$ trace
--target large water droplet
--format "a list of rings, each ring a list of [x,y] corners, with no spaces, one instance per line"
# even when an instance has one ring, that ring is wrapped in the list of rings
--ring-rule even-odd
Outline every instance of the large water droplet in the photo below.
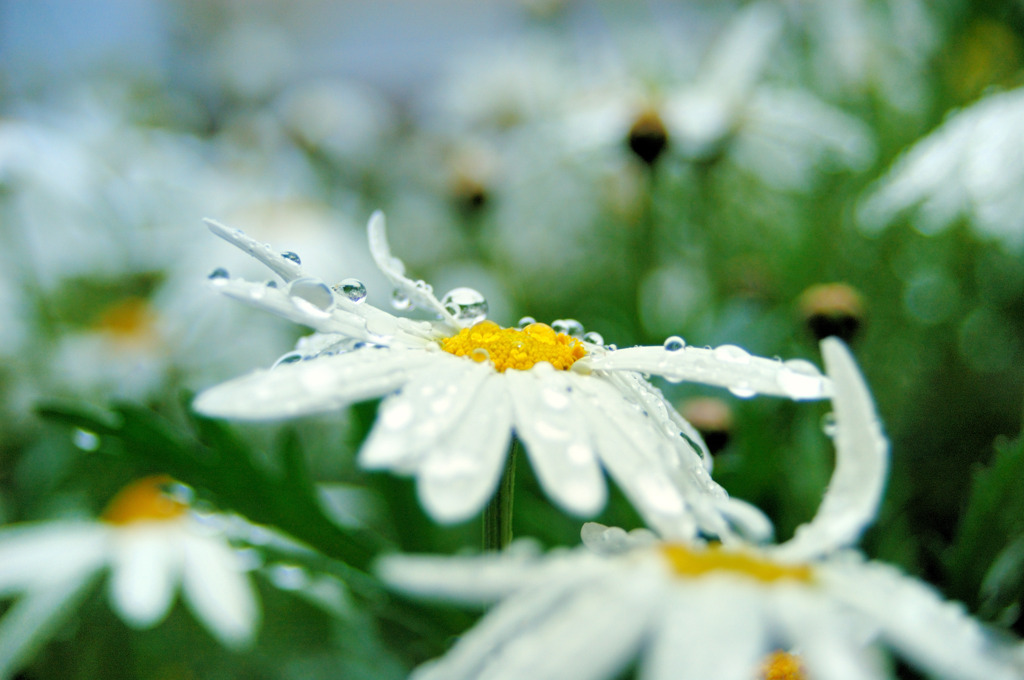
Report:
[[[346,278],[339,283],[332,286],[332,290],[354,303],[360,303],[364,302],[367,296],[367,290],[365,285],[360,280],[353,278]]]
[[[484,363],[490,359],[490,354],[486,349],[481,347],[477,347],[472,350],[469,355],[471,359],[475,362],[480,363]]]
[[[753,397],[757,394],[756,390],[752,389],[746,381],[742,381],[729,387],[729,391],[736,397],[745,399]]]
[[[95,451],[100,447],[100,438],[96,433],[86,430],[77,427],[72,434],[72,441],[75,446],[81,450],[90,452]]]
[[[664,341],[663,346],[664,349],[669,352],[675,352],[684,348],[686,343],[682,337],[678,336],[670,336]]]
[[[301,265],[301,260],[298,254],[292,251],[286,251],[281,253],[282,257],[295,263]]]
[[[585,342],[601,346],[603,346],[604,342],[603,336],[597,332],[591,331],[584,334],[582,338]]]
[[[412,300],[400,290],[397,289],[393,291],[391,298],[391,305],[395,310],[402,311],[409,310],[412,306]]]
[[[822,432],[829,437],[834,437],[837,431],[837,422],[833,412],[827,412],[822,416],[821,423]]]
[[[229,274],[227,270],[222,267],[218,267],[211,272],[208,276],[208,279],[219,283],[226,282],[227,279],[229,279]]]
[[[522,316],[516,325],[516,328],[520,330],[524,329],[524,328],[537,322],[535,318],[531,316]]]
[[[744,349],[735,345],[726,344],[715,348],[713,352],[715,357],[722,361],[740,364],[749,364],[752,356]]]
[[[581,338],[585,332],[584,327],[580,322],[574,319],[559,319],[552,322],[551,326],[556,332],[565,334],[571,337]]]
[[[465,287],[458,287],[445,294],[441,300],[442,305],[462,326],[471,326],[487,318],[488,306],[487,302],[483,295],[474,289]]]
[[[303,359],[303,354],[297,351],[293,351],[285,354],[278,358],[272,366],[272,369],[276,368],[284,364],[289,364],[298,362]]]
[[[288,293],[290,296],[304,300],[320,310],[326,310],[334,303],[333,295],[329,287],[320,280],[312,278],[300,278],[291,282],[288,287]]]

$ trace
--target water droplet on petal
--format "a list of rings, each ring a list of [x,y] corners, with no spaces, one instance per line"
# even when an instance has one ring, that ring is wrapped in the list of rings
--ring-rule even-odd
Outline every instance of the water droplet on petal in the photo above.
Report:
[[[72,434],[72,441],[75,446],[81,450],[90,452],[95,451],[99,448],[100,442],[100,438],[96,433],[86,430],[77,427]]]
[[[574,319],[559,319],[552,322],[551,327],[558,333],[562,333],[571,337],[582,337],[584,333],[584,326],[578,321]]]
[[[297,565],[280,563],[272,565],[268,568],[268,572],[269,580],[277,587],[282,590],[298,590],[304,588],[308,583],[309,579],[308,575],[303,567]]]
[[[317,279],[307,277],[294,280],[288,285],[288,294],[294,298],[298,298],[304,300],[320,310],[326,310],[334,303],[333,295],[329,287],[321,281]]]
[[[821,425],[822,430],[827,437],[832,437],[836,434],[837,428],[837,424],[835,416],[833,412],[827,412],[822,416]]]
[[[391,306],[398,311],[406,311],[413,307],[411,299],[399,290],[397,289],[393,291],[391,298]]]
[[[229,278],[229,274],[227,270],[222,267],[218,267],[211,272],[208,276],[208,279],[219,283],[224,282]]]
[[[585,342],[597,345],[603,345],[604,341],[603,336],[597,332],[592,331],[584,334],[582,338]]]
[[[744,399],[751,398],[757,394],[756,390],[752,389],[746,381],[742,381],[729,387],[729,391],[736,397]]]
[[[728,344],[719,346],[713,350],[715,358],[727,362],[741,364],[746,364],[750,362],[751,356],[747,351],[742,348],[735,345]]]
[[[618,348],[616,344],[610,344],[605,347],[608,351],[616,351]]]
[[[536,319],[531,316],[524,316],[517,322],[516,327],[519,330],[521,330],[528,326],[536,323]]]
[[[346,278],[339,283],[332,286],[332,290],[354,303],[360,303],[364,302],[367,296],[367,290],[365,285],[360,280],[353,278]]]
[[[684,348],[686,343],[682,337],[678,336],[670,336],[664,341],[663,346],[664,349],[669,352],[675,352]]]
[[[442,305],[461,325],[470,326],[486,319],[488,311],[488,304],[483,295],[474,289],[465,287],[458,287],[445,294],[441,300]]]
[[[285,354],[278,358],[272,366],[272,369],[284,364],[289,364],[298,362],[303,359],[303,354],[297,351],[293,351]]]
[[[475,362],[480,363],[484,363],[490,359],[490,354],[486,349],[481,347],[477,347],[472,350],[469,355],[471,359]]]
[[[292,251],[286,251],[281,253],[282,257],[295,263],[296,264],[301,264],[301,260],[298,254]]]

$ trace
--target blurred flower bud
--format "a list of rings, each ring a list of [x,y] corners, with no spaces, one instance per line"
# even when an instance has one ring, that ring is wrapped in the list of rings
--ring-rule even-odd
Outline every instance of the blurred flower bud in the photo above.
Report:
[[[640,114],[635,120],[630,128],[627,138],[627,145],[646,165],[653,166],[668,145],[668,132],[661,118],[656,111],[648,109]]]
[[[681,415],[699,431],[712,454],[717,454],[725,448],[729,441],[734,423],[732,409],[726,402],[716,397],[695,397],[683,401],[679,406]]]
[[[826,337],[835,336],[849,343],[859,330],[864,320],[864,302],[860,293],[847,283],[828,283],[814,285],[805,290],[799,298],[799,307],[802,318],[815,337],[820,340]]]

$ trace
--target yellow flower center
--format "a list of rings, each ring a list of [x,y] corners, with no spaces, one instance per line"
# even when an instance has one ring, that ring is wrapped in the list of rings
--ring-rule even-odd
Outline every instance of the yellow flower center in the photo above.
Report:
[[[679,575],[687,577],[700,577],[714,573],[726,572],[743,575],[758,581],[768,583],[786,579],[810,583],[814,574],[808,565],[788,565],[771,562],[746,553],[728,551],[716,546],[697,551],[692,550],[679,544],[665,544],[660,547],[663,554],[675,572]]]
[[[548,362],[557,369],[566,370],[587,353],[580,341],[565,334],[557,332],[548,325],[540,323],[531,324],[520,330],[500,327],[497,323],[485,320],[462,330],[456,335],[442,341],[442,350],[458,356],[466,356],[478,362],[491,361],[497,371],[503,372],[507,369],[526,370],[541,362]]]
[[[106,333],[117,341],[129,344],[146,344],[154,340],[154,327],[156,319],[154,312],[143,299],[136,297],[129,297],[115,303],[104,309],[96,320],[94,326],[96,330]]]
[[[760,679],[765,680],[806,680],[807,676],[803,669],[798,656],[784,651],[778,650],[768,656],[762,665]]]
[[[107,506],[101,516],[102,521],[116,525],[125,525],[142,521],[165,521],[181,517],[187,510],[188,506],[167,493],[166,487],[174,481],[168,475],[155,475],[138,480],[119,491]]]

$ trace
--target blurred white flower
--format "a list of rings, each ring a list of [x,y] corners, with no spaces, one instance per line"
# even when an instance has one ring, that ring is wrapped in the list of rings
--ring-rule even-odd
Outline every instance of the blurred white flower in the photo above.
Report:
[[[543,489],[559,506],[577,515],[591,515],[603,507],[607,493],[601,469],[606,468],[651,525],[668,535],[691,537],[701,530],[731,540],[733,521],[744,531],[762,535],[767,525],[758,511],[728,496],[709,476],[710,456],[697,431],[677,414],[659,392],[639,372],[727,387],[743,397],[761,393],[800,399],[826,398],[830,382],[806,361],[784,362],[754,357],[738,347],[692,348],[674,337],[662,347],[639,347],[610,351],[596,333],[585,333],[578,322],[563,319],[549,326],[524,319],[519,328],[503,328],[486,319],[487,301],[473,289],[455,288],[439,300],[426,282],[406,279],[402,262],[390,254],[382,214],[375,213],[368,225],[371,252],[379,268],[396,288],[395,300],[402,309],[413,305],[441,321],[419,321],[394,315],[365,303],[366,288],[359,280],[347,279],[332,287],[306,275],[293,256],[283,255],[239,232],[210,221],[212,231],[260,260],[283,279],[283,287],[223,277],[213,281],[225,294],[317,330],[270,370],[259,370],[200,393],[193,406],[210,416],[251,419],[292,417],[332,410],[359,401],[384,396],[375,426],[359,455],[362,466],[416,475],[421,503],[434,519],[451,522],[468,519],[483,507],[499,482],[512,432],[523,442]]]
[[[424,665],[412,677],[419,679],[522,678],[595,680],[615,677],[639,655],[639,677],[652,680],[725,678],[743,680],[756,677],[764,658],[776,649],[796,649],[808,677],[824,680],[886,677],[880,651],[888,646],[911,663],[940,678],[986,680],[1019,678],[1010,652],[953,603],[946,602],[929,586],[844,548],[857,540],[863,527],[875,517],[887,470],[888,450],[870,396],[848,350],[839,340],[827,339],[821,344],[835,396],[837,467],[818,514],[788,542],[769,547],[712,545],[664,540],[645,530],[630,532],[588,523],[583,530],[584,547],[542,556],[515,544],[504,554],[476,557],[390,556],[379,562],[379,574],[401,592],[474,604],[499,603],[443,657]]]
[[[157,625],[169,613],[179,586],[192,613],[222,644],[234,648],[245,647],[253,639],[260,617],[258,603],[242,560],[210,522],[199,520],[182,501],[167,492],[172,481],[166,476],[145,477],[124,488],[110,503],[99,520],[65,520],[0,528],[0,597],[18,597],[0,620],[0,677],[7,677],[30,659],[87,594],[99,575],[109,569],[108,591],[111,607],[129,626],[142,629]]]
[[[997,240],[1013,251],[1024,248],[1024,192],[1019,190],[1024,182],[1024,139],[1019,133],[1020,122],[1024,114],[1024,87],[985,97],[969,107],[951,114],[942,125],[907,150],[864,198],[859,207],[859,220],[865,231],[878,232],[904,213],[910,213],[910,222],[924,234],[936,233],[964,219],[983,236]]]

